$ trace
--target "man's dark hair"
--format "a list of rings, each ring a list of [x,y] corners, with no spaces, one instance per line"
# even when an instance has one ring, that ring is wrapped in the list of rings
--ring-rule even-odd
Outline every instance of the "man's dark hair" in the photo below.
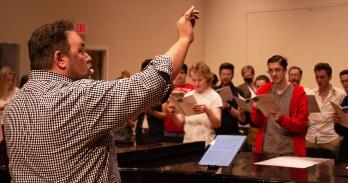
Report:
[[[340,72],[340,76],[348,74],[348,70],[344,70]]]
[[[188,69],[188,68],[186,64],[183,64],[182,68],[181,68],[187,75]]]
[[[262,80],[266,82],[266,83],[270,82],[270,79],[265,75],[260,75],[256,77],[255,82],[259,80]]]
[[[22,88],[23,87],[26,82],[27,84],[28,78],[29,80],[28,74],[23,75],[20,79],[20,88]]]
[[[219,68],[219,73],[221,73],[221,70],[223,69],[227,69],[231,70],[234,74],[234,65],[230,63],[222,63]]]
[[[141,65],[141,71],[142,71],[149,65],[152,60],[153,59],[146,59],[146,61],[145,59]]]
[[[320,63],[316,64],[314,68],[314,72],[322,70],[326,71],[327,74],[331,79],[332,75],[332,70],[331,66],[327,63]]]
[[[288,72],[289,74],[291,70],[295,69],[299,70],[301,77],[302,75],[302,71],[303,73],[302,69],[296,66],[293,66],[289,68]]]
[[[28,42],[28,46],[30,62],[30,66],[32,70],[44,70],[52,68],[53,62],[53,57],[56,50],[60,50],[64,54],[69,54],[70,47],[67,38],[67,31],[71,31],[74,30],[74,26],[72,22],[61,20],[53,23],[44,25],[34,31],[31,36]]]
[[[282,66],[284,70],[287,69],[287,64],[288,66],[287,60],[286,58],[280,55],[275,55],[270,58],[268,60],[267,64],[269,65],[271,63],[278,63]]]
[[[216,74],[213,74],[213,77],[212,84],[215,85],[217,84],[219,80]]]

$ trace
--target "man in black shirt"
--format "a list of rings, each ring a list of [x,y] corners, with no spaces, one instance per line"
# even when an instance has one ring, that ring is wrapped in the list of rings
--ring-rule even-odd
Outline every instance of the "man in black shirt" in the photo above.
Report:
[[[348,128],[347,128],[340,124],[340,123],[342,120],[338,115],[336,112],[333,117],[333,121],[335,122],[334,128],[337,134],[343,136],[343,139],[340,146],[339,159],[339,161],[346,163],[348,163]],[[344,70],[340,72],[340,79],[341,83],[347,94],[348,94],[348,70]],[[348,106],[348,96],[346,96],[342,102],[341,105],[342,107],[347,106]]]
[[[236,102],[233,100],[229,100],[231,101],[223,101],[223,107],[221,119],[221,126],[216,131],[217,134],[240,134],[239,132],[238,121],[245,121],[245,117],[246,117],[243,111],[238,110],[238,106]],[[229,86],[231,90],[233,95],[237,97],[239,95],[243,96],[243,92],[238,88],[233,85],[232,80],[234,76],[234,68],[233,64],[229,63],[224,63],[220,65],[219,71],[220,81],[221,81],[220,85],[218,85],[216,89],[218,89],[224,87]]]

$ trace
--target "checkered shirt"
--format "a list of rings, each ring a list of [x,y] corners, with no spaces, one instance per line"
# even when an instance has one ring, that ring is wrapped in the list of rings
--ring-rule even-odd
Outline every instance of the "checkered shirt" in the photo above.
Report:
[[[161,100],[165,101],[171,91],[172,75],[172,65],[171,58],[167,56],[157,56],[144,71],[129,78],[112,81],[98,81],[86,79],[73,81],[67,77],[54,73],[42,70],[33,70],[27,83],[5,108],[4,118],[5,134],[9,159],[9,165],[12,182],[87,182],[121,182],[117,162],[116,156],[113,152],[114,143],[110,132],[125,123],[127,119]]]

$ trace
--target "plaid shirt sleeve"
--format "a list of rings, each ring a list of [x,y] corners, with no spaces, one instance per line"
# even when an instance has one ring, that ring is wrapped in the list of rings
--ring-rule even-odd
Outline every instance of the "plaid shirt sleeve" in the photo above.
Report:
[[[171,76],[172,68],[162,64],[165,62],[169,62],[171,58],[164,56],[159,56],[155,58],[143,72],[133,75],[132,77],[114,81],[107,82],[101,81],[95,81],[88,83],[86,87],[85,108],[90,129],[96,135],[109,131],[121,125],[134,115],[138,114],[147,108],[149,108],[154,104],[160,101],[166,101],[171,91],[172,85],[171,86],[172,81]]]

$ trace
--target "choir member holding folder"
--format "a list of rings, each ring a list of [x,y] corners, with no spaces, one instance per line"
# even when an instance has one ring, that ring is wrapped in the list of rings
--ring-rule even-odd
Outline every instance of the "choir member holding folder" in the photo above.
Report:
[[[305,136],[308,123],[307,100],[306,95],[302,87],[301,87],[296,84],[291,83],[286,79],[287,67],[287,59],[279,55],[275,55],[268,60],[268,72],[273,82],[264,85],[258,90],[257,95],[267,94],[279,105],[279,110],[273,111],[266,113],[260,111],[258,105],[254,105],[252,111],[252,122],[258,129],[255,146],[255,152],[260,153],[264,152],[273,153],[281,155],[285,155],[306,156]]]
[[[213,76],[209,68],[206,64],[202,62],[198,62],[192,66],[189,70],[189,76],[193,82],[195,89],[187,93],[184,97],[193,96],[196,103],[192,105],[192,109],[198,114],[191,115],[187,115],[180,113],[176,113],[174,116],[174,121],[179,125],[184,124],[184,142],[203,141],[208,145],[215,137],[215,129],[220,127],[221,121],[221,114],[222,102],[221,98],[217,92],[211,87]],[[176,110],[175,106],[172,106],[172,110],[177,112],[180,110]]]
[[[216,130],[217,134],[226,135],[231,135],[240,134],[238,122],[245,122],[248,116],[250,119],[250,115],[246,114],[243,110],[239,110],[239,106],[236,102],[235,98],[239,96],[244,96],[243,92],[239,88],[235,87],[233,83],[234,71],[234,65],[230,63],[222,63],[219,68],[219,75],[221,83],[217,86],[216,90],[220,95],[223,101],[223,107],[221,117],[221,127]]]

